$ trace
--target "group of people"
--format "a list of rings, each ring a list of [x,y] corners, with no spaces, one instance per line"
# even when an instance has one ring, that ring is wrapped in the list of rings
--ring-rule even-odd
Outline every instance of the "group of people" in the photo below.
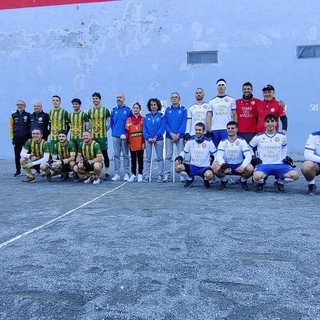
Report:
[[[17,111],[10,116],[9,132],[14,146],[16,168],[15,177],[21,175],[21,166],[25,171],[27,176],[25,182],[35,182],[34,170],[44,172],[48,181],[52,181],[52,172],[60,173],[62,182],[73,175],[74,181],[80,181],[80,176],[85,176],[84,183],[100,184],[104,163],[105,171],[104,179],[113,181],[124,180],[130,182],[150,182],[152,178],[151,165],[156,157],[158,164],[157,182],[168,182],[174,178],[175,171],[180,175],[180,181],[185,182],[184,187],[191,187],[197,174],[202,177],[205,188],[209,188],[211,179],[220,178],[220,191],[226,188],[228,182],[227,175],[239,175],[239,182],[244,190],[249,190],[247,179],[252,177],[257,184],[256,190],[261,193],[269,175],[275,176],[274,185],[278,192],[283,192],[285,183],[298,179],[299,175],[287,153],[287,129],[288,123],[284,103],[275,99],[275,91],[273,85],[267,85],[262,89],[263,101],[252,96],[253,88],[250,82],[244,83],[242,87],[243,97],[236,100],[226,94],[227,85],[224,79],[216,81],[217,95],[207,103],[204,99],[204,90],[198,87],[195,93],[196,103],[187,109],[180,104],[180,96],[178,92],[173,92],[170,97],[171,105],[162,112],[161,102],[155,98],[149,99],[147,105],[148,113],[144,118],[141,114],[141,105],[137,102],[130,108],[125,105],[125,94],[119,93],[116,100],[117,106],[111,110],[101,105],[101,95],[97,92],[92,94],[92,106],[87,113],[81,110],[81,100],[76,98],[71,101],[74,110],[70,113],[61,108],[61,99],[56,95],[52,97],[53,108],[47,113],[43,112],[41,102],[34,103],[34,112],[30,115],[25,109],[27,104],[22,100],[17,100]],[[315,194],[315,177],[320,173],[320,131],[309,135],[305,150],[305,160],[302,165],[301,170],[308,183],[308,194]],[[108,152],[107,132],[111,128],[114,153],[114,176],[110,179],[110,164]],[[123,157],[123,176],[121,176],[121,153]],[[144,167],[144,153],[146,159]]]

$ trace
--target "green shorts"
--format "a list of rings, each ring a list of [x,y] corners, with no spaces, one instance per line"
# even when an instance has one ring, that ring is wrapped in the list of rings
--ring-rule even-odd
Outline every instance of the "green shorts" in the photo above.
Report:
[[[94,142],[95,140],[98,144],[99,143],[101,150],[107,150],[107,138],[105,137],[103,138],[94,138]]]

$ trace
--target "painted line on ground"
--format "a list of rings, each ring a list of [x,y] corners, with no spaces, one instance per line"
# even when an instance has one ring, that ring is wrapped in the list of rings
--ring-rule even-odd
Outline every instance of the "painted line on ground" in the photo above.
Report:
[[[127,184],[127,182],[125,182],[118,186],[108,191],[80,205],[75,208],[70,210],[47,222],[41,225],[22,233],[18,235],[13,238],[6,241],[2,243],[0,243],[0,249],[5,247],[10,244],[33,233],[46,227],[60,220],[74,212],[103,197],[110,193],[111,193],[117,190],[123,186]]]

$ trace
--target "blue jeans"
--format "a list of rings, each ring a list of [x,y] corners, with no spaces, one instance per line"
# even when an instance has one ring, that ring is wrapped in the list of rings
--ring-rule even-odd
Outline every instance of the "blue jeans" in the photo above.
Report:
[[[123,140],[117,137],[111,137],[113,138],[114,158],[114,164],[115,174],[120,174],[120,169],[121,163],[120,161],[121,151],[123,155],[123,164],[125,173],[129,174],[129,149],[127,140]]]
[[[163,177],[164,173],[164,168],[163,149],[164,144],[163,140],[159,140],[154,144],[154,148],[153,161],[156,153],[158,164],[158,175],[162,177]],[[150,168],[152,151],[152,146],[153,144],[147,141],[145,142],[146,148],[146,155],[147,159],[145,169],[145,175],[149,177],[150,172]]]

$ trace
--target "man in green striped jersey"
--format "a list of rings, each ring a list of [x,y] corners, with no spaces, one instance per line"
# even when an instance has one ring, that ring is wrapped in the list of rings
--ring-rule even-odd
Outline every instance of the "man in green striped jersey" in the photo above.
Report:
[[[92,136],[95,141],[98,142],[101,148],[105,166],[105,180],[109,180],[110,176],[110,171],[109,167],[110,163],[107,150],[107,130],[109,129],[110,117],[110,111],[106,108],[101,105],[101,94],[95,91],[92,95],[93,102],[93,106],[88,112],[88,116],[90,121],[91,127]]]
[[[52,161],[48,163],[43,164],[41,168],[48,175],[50,175],[51,170],[56,173],[61,175],[60,180],[61,182],[69,179],[69,172],[72,172],[75,164],[76,151],[76,147],[74,142],[67,140],[67,130],[60,130],[58,133],[58,143],[54,145],[53,151],[51,149]]]
[[[68,112],[65,110],[61,108],[61,98],[55,94],[52,98],[53,110],[52,108],[49,112],[50,122],[50,148],[54,149],[53,148],[54,146],[58,141],[58,131],[61,130],[67,130],[67,132],[69,128],[68,121]]]
[[[25,171],[27,176],[23,182],[34,182],[35,178],[31,170],[34,169],[36,170],[43,169],[43,165],[45,165],[49,159],[50,153],[50,147],[49,142],[46,142],[42,137],[43,135],[41,129],[34,129],[32,132],[32,138],[27,140],[22,149],[20,156],[20,163],[22,167]],[[47,181],[51,181],[51,172],[47,176]]]
[[[87,113],[81,110],[80,111],[81,105],[81,100],[77,98],[75,98],[71,101],[73,109],[73,112],[69,113],[68,122],[71,128],[70,133],[70,141],[72,141],[75,145],[78,151],[80,146],[80,142],[82,142],[82,134],[84,130],[88,129],[89,123],[89,119]]]
[[[92,134],[88,131],[84,131],[82,136],[83,138],[80,149],[77,154],[76,160],[76,164],[74,167],[74,171],[77,175],[81,174],[87,177],[83,182],[87,184],[93,182],[93,184],[100,184],[100,177],[102,169],[102,152],[99,143],[93,140]],[[79,181],[76,176],[74,181]]]

